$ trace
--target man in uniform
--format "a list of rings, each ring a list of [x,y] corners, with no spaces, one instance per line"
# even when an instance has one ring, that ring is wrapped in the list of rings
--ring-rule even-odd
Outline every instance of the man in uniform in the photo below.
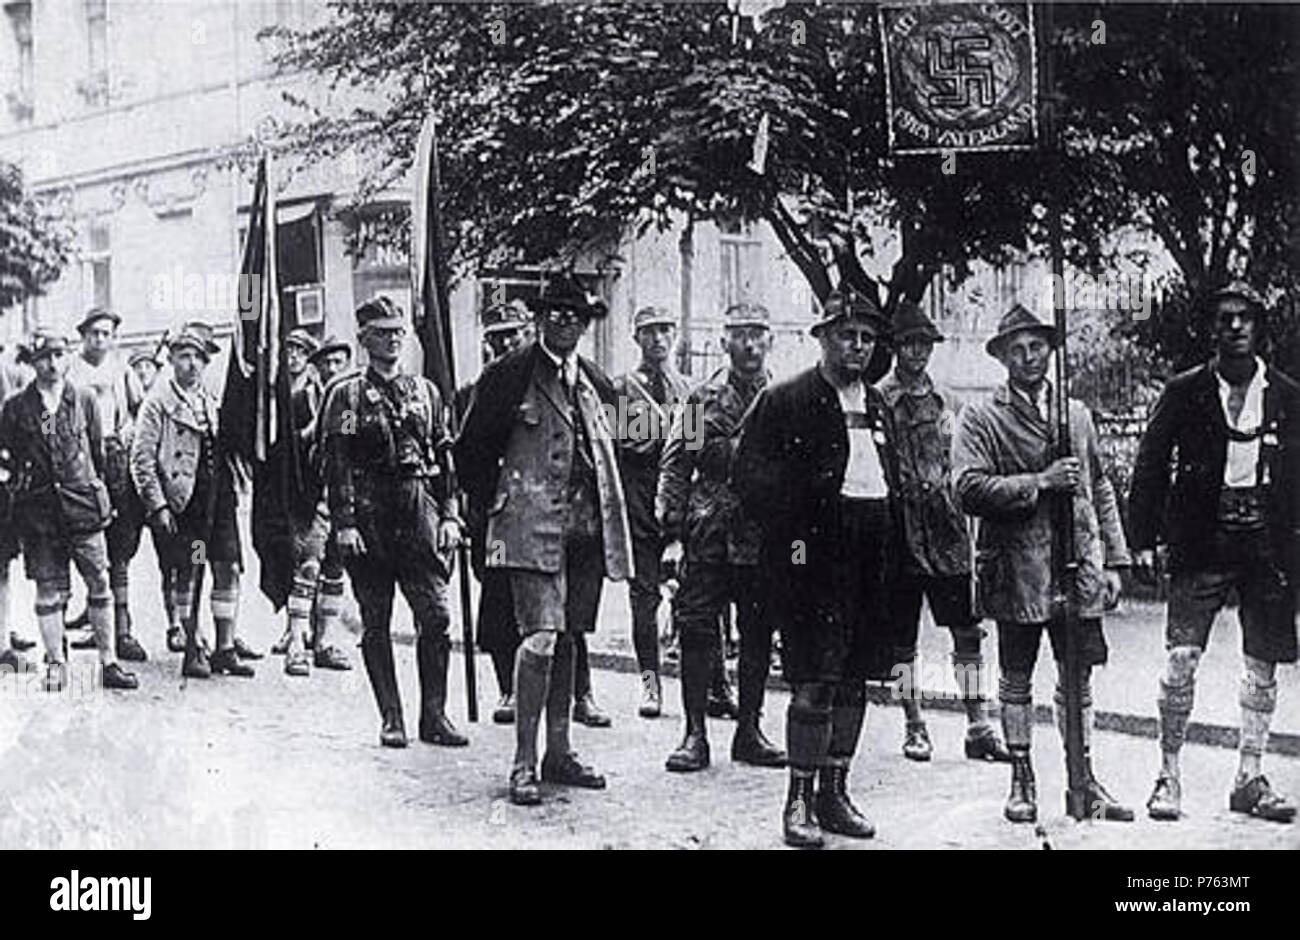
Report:
[[[154,388],[139,411],[130,462],[131,475],[142,502],[161,564],[170,569],[174,606],[185,633],[182,675],[189,678],[209,678],[213,672],[252,678],[254,669],[242,662],[235,645],[242,556],[237,522],[234,472],[229,460],[218,460],[218,399],[203,385],[203,375],[211,356],[219,350],[208,324],[193,322],[184,324],[168,338],[171,378]],[[212,574],[210,608],[216,635],[216,651],[210,655],[198,638],[198,581],[206,563]]]
[[[113,505],[113,519],[106,532],[113,598],[117,657],[126,661],[144,661],[147,657],[144,649],[133,636],[129,602],[129,574],[131,562],[138,550],[144,525],[143,508],[132,484],[128,463],[135,415],[145,394],[135,374],[116,352],[117,332],[122,320],[118,314],[99,308],[92,308],[77,326],[83,344],[80,355],[74,358],[67,372],[68,381],[94,392],[98,403],[105,453],[105,479]],[[94,647],[94,636],[71,644],[74,649]]]
[[[634,339],[642,354],[637,368],[614,380],[615,390],[620,402],[625,402],[626,427],[621,428],[618,442],[619,463],[632,533],[635,575],[630,584],[633,641],[642,683],[642,699],[638,714],[649,719],[661,714],[660,657],[657,618],[661,579],[660,557],[665,544],[654,513],[661,457],[676,411],[689,390],[687,380],[670,367],[670,358],[676,343],[677,318],[663,307],[645,307],[633,316]]]
[[[1152,819],[1173,820],[1181,816],[1180,752],[1193,703],[1195,675],[1215,618],[1235,588],[1243,647],[1243,675],[1239,699],[1242,717],[1239,768],[1229,799],[1230,810],[1282,823],[1294,820],[1295,804],[1271,787],[1260,766],[1277,700],[1276,664],[1297,661],[1296,585],[1300,583],[1300,386],[1259,357],[1265,308],[1262,296],[1239,280],[1212,294],[1209,304],[1217,355],[1209,362],[1171,379],[1153,410],[1138,452],[1129,504],[1131,529],[1140,573],[1152,572],[1157,539],[1168,543],[1171,577],[1166,628],[1167,661],[1158,696],[1162,766],[1147,808]]]
[[[740,713],[732,747],[732,760],[763,766],[784,767],[786,755],[763,735],[759,722],[771,657],[773,624],[761,607],[758,567],[759,528],[742,507],[731,481],[734,457],[742,425],[770,377],[764,365],[772,344],[769,312],[759,304],[740,303],[726,310],[724,345],[731,363],[687,395],[663,451],[656,510],[664,536],[663,562],[673,566],[683,560],[681,586],[674,600],[674,617],[681,641],[681,680],[686,726],[682,744],[667,758],[666,769],[676,772],[700,771],[710,765],[705,716],[709,681],[721,663],[719,617],[731,602],[737,606],[740,637]],[[688,439],[689,430],[700,436]]]
[[[540,291],[537,310],[542,339],[492,363],[483,374],[456,446],[456,463],[472,507],[486,516],[486,567],[507,571],[515,615],[522,637],[516,659],[516,749],[509,780],[510,799],[518,805],[536,805],[542,801],[537,774],[537,733],[543,709],[547,717],[547,751],[540,768],[543,781],[595,789],[605,788],[605,778],[579,760],[569,741],[570,709],[574,688],[574,635],[594,630],[604,578],[623,580],[632,574],[631,542],[612,434],[599,404],[615,402],[612,385],[600,369],[577,353],[577,344],[593,318],[607,314],[603,302],[592,301],[569,274],[548,279]]]
[[[922,685],[917,670],[917,646],[922,600],[927,600],[935,623],[950,630],[953,643],[952,664],[968,719],[965,752],[970,759],[1010,762],[1010,755],[985,717],[985,702],[979,683],[984,667],[980,643],[984,634],[972,609],[971,546],[964,517],[951,490],[951,449],[956,405],[947,390],[937,387],[926,370],[935,345],[945,338],[916,304],[903,298],[898,304],[892,328],[897,359],[894,368],[878,385],[893,418],[899,459],[899,499],[904,523],[901,535],[902,562],[891,605],[897,616],[893,668],[901,671],[899,691],[906,721],[903,754],[911,760],[929,761],[933,748],[917,697]]]
[[[11,561],[19,554],[19,543],[12,515],[13,504],[9,478],[0,478],[0,665],[7,664],[20,672],[26,665],[20,653],[33,648],[36,642],[9,630],[9,590]],[[31,369],[15,360],[15,356],[0,346],[0,405],[23,389],[31,379]],[[0,453],[0,468],[4,463],[6,456]],[[5,472],[0,469],[0,477],[5,477]]]
[[[1100,463],[1097,435],[1089,411],[1080,401],[1069,399],[1070,457],[1056,459],[1053,389],[1045,377],[1057,333],[1018,303],[1003,317],[985,349],[1007,369],[1008,383],[983,400],[966,405],[961,414],[953,450],[953,474],[963,510],[980,519],[977,561],[978,595],[982,612],[997,621],[1003,732],[1011,755],[1012,784],[1003,815],[1012,822],[1031,822],[1037,819],[1036,788],[1030,754],[1033,720],[1032,677],[1044,628],[1048,632],[1057,666],[1056,714],[1063,741],[1066,721],[1064,685],[1065,623],[1052,617],[1053,500],[1072,493],[1077,562],[1072,602],[1078,611],[1086,780],[1085,806],[1095,818],[1132,821],[1133,811],[1117,802],[1095,778],[1089,753],[1093,712],[1089,676],[1092,666],[1105,664],[1107,653],[1101,615],[1118,601],[1121,583],[1118,569],[1130,564],[1114,491]]]
[[[509,573],[503,570],[486,568],[485,538],[487,521],[484,514],[471,512],[469,520],[472,568],[482,587],[478,612],[478,646],[491,657],[501,697],[493,713],[493,722],[499,724],[512,724],[515,719],[514,690],[514,666],[520,638],[509,587]],[[521,300],[515,299],[505,303],[494,303],[482,312],[485,365],[535,340],[532,314]],[[476,384],[472,383],[457,391],[456,404],[458,418],[462,423],[472,403]]]
[[[356,312],[359,339],[370,361],[366,370],[342,377],[331,386],[321,418],[325,461],[325,482],[331,525],[361,610],[363,659],[381,716],[381,745],[405,748],[407,742],[390,635],[394,588],[399,585],[413,613],[417,632],[416,653],[421,692],[419,740],[443,746],[465,746],[469,740],[457,731],[445,713],[450,652],[448,586],[454,550],[462,536],[449,464],[451,441],[445,423],[442,398],[430,380],[402,372],[401,358],[407,335],[406,317],[393,302],[382,296],[363,303]]]
[[[884,399],[865,378],[878,338],[889,327],[874,302],[857,294],[836,291],[826,299],[821,319],[811,329],[822,350],[819,364],[763,393],[743,433],[734,477],[746,508],[763,526],[760,567],[768,615],[781,627],[783,670],[794,689],[786,719],[791,782],[782,816],[785,842],[794,847],[821,848],[822,830],[855,838],[871,838],[876,829],[848,798],[847,777],[866,713],[866,681],[876,668],[888,629],[887,603],[897,521],[897,475],[892,424]]]
[[[88,616],[96,638],[104,688],[137,689],[136,677],[121,668],[114,653],[107,549],[104,534],[112,515],[108,489],[103,480],[105,460],[102,424],[95,394],[66,380],[68,342],[60,334],[38,331],[27,346],[25,359],[34,368],[35,378],[23,391],[5,402],[0,418],[0,452],[8,454],[7,472],[14,500],[14,520],[28,577],[36,583],[35,610],[49,665],[45,688],[59,692],[66,682],[63,617],[70,591],[69,562],[74,562],[86,586]]]

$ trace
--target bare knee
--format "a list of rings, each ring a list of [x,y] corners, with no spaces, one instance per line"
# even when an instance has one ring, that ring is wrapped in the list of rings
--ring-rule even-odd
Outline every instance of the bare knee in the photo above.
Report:
[[[558,635],[553,631],[537,631],[522,639],[520,648],[526,650],[531,654],[535,656],[548,658],[554,656]]]
[[[1198,647],[1192,646],[1176,646],[1169,650],[1167,662],[1166,681],[1169,685],[1180,686],[1191,683],[1194,679],[1203,651]]]

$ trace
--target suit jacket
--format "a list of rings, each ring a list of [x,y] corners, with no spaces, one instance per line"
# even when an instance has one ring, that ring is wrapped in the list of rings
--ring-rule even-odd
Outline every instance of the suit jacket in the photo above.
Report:
[[[181,513],[189,503],[194,491],[202,447],[203,423],[177,391],[174,380],[156,381],[138,414],[136,431],[131,450],[131,476],[147,514],[151,515],[165,506],[174,513]],[[218,428],[218,401],[201,383],[193,393],[204,412],[209,433],[215,436]]]
[[[657,403],[650,396],[651,377],[639,367],[614,380],[614,388],[620,408],[617,444],[619,464],[633,537],[639,541],[659,542],[661,534],[655,515],[655,500],[660,474],[660,460],[676,413],[689,392],[688,380],[669,368],[664,369],[665,402]]]
[[[972,403],[963,408],[953,447],[953,474],[959,499],[966,512],[981,519],[976,554],[977,595],[982,613],[1001,622],[1042,623],[1052,618],[1052,501],[1039,492],[1035,476],[1055,461],[1055,428],[1022,396],[1003,384],[987,399]],[[1113,487],[1101,468],[1096,430],[1086,406],[1075,400],[1068,401],[1072,454],[1081,461],[1080,483],[1073,500],[1077,569],[1074,597],[1081,617],[1101,617],[1104,607],[1102,568],[1128,566],[1130,560]]]
[[[1129,497],[1130,532],[1134,546],[1147,550],[1163,539],[1170,547],[1170,568],[1196,570],[1212,562],[1208,552],[1216,525],[1216,508],[1223,478],[1229,435],[1220,397],[1214,361],[1171,378],[1154,407],[1138,450]],[[1266,507],[1275,557],[1288,561],[1293,578],[1300,577],[1300,424],[1300,384],[1267,365],[1260,456],[1265,471]]]
[[[488,567],[518,568],[550,573],[560,572],[568,500],[567,490],[576,443],[574,420],[582,420],[592,449],[600,507],[606,577],[617,581],[632,577],[630,530],[614,445],[614,433],[600,405],[616,407],[612,383],[596,365],[583,357],[579,359],[578,414],[573,414],[560,383],[540,344],[531,344],[491,363],[481,377],[454,451],[459,477],[476,514],[483,513]]]
[[[826,610],[824,593],[831,589],[830,573],[838,552],[840,494],[848,462],[849,441],[838,393],[816,366],[765,390],[744,426],[732,478],[745,510],[761,526],[762,542],[759,564],[773,607],[788,617],[803,618],[807,629],[825,629],[824,624],[814,622]],[[892,418],[880,392],[866,385],[866,411],[889,488],[895,533],[899,531],[897,458]],[[806,550],[796,562],[796,542]]]

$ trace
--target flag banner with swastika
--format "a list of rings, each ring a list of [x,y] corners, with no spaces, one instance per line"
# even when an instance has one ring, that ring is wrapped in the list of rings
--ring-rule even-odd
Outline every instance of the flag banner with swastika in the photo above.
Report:
[[[1024,149],[1034,147],[1038,131],[1036,59],[1032,10],[1029,3],[961,3],[881,8],[879,15],[885,61],[887,113],[891,151],[899,154]]]

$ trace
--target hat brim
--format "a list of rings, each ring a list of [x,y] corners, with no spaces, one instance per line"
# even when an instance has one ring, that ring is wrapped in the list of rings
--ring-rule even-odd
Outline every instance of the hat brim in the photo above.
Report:
[[[735,328],[751,327],[756,326],[771,329],[771,323],[765,320],[748,318],[746,319],[737,319],[724,322],[724,328],[728,329]]]
[[[205,360],[209,360],[218,351],[214,344],[202,342],[195,339],[187,338],[181,338],[173,341],[168,344],[169,352],[175,352],[180,349],[189,348],[199,353]]]
[[[985,347],[987,353],[994,358],[1000,358],[1000,350],[1010,338],[1019,333],[1026,332],[1035,332],[1046,336],[1051,347],[1056,348],[1059,344],[1055,328],[1048,325],[1027,325],[1002,333],[996,334],[987,341]]]
[[[408,325],[403,317],[393,316],[395,317],[383,317],[370,320],[359,326],[361,330],[373,328],[382,329],[403,329]]]
[[[915,328],[893,334],[894,339],[900,344],[912,338],[921,338],[929,340],[936,343],[946,341],[946,337],[936,329],[932,328]]]
[[[115,329],[120,327],[122,321],[120,315],[113,313],[102,313],[92,317],[84,319],[78,324],[76,328],[79,334],[83,335],[93,324],[102,320],[106,320],[112,323]]]
[[[484,335],[490,335],[497,333],[520,330],[527,327],[530,323],[523,321],[512,321],[514,322],[498,323],[484,327]]]
[[[849,320],[860,320],[868,323],[876,329],[876,339],[889,336],[890,332],[889,324],[883,317],[872,314],[841,314],[836,316],[818,321],[808,328],[811,336],[819,336],[825,329],[842,321]]]
[[[350,346],[342,342],[324,345],[318,349],[309,356],[309,361],[314,362],[334,352],[346,352],[350,356],[352,351]]]
[[[634,325],[634,331],[645,327],[661,325],[677,326],[678,322],[675,318],[669,317],[655,317],[657,318],[647,319]]]

